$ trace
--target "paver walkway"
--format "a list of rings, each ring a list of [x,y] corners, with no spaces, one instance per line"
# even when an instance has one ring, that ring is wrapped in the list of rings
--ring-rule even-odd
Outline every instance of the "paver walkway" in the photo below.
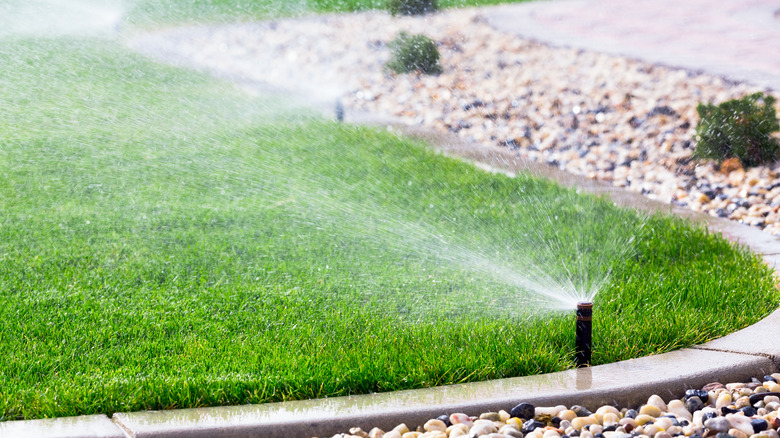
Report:
[[[555,45],[580,48],[642,59],[652,62],[710,72],[735,80],[749,82],[759,86],[780,90],[780,18],[776,14],[780,8],[780,2],[775,0],[558,0],[500,6],[486,9],[485,15],[489,22],[499,29]]]

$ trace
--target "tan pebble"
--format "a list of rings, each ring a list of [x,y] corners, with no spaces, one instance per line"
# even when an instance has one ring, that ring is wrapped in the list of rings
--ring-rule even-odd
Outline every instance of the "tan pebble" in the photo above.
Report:
[[[767,407],[771,403],[780,403],[780,397],[776,396],[764,396],[763,401]],[[776,408],[772,410],[776,410],[778,408]]]
[[[692,420],[692,415],[685,406],[683,400],[676,399],[669,402],[667,409],[668,413],[672,414],[680,418],[690,421]]]
[[[598,414],[604,415],[608,413],[613,413],[620,416],[620,412],[616,407],[608,405],[606,405],[601,407],[595,412]]]
[[[422,434],[422,432],[412,431],[414,432],[407,432],[402,435],[402,438],[419,438]]]
[[[506,424],[516,428],[516,429],[521,430],[522,428],[523,421],[516,417],[514,417],[507,420],[506,419]]]
[[[667,406],[663,399],[659,396],[655,394],[653,395],[652,395],[648,398],[647,405],[650,405],[658,407],[661,411],[666,411],[667,407]]]
[[[424,424],[423,429],[426,431],[446,431],[447,427],[443,421],[436,419],[431,419]]]
[[[499,415],[499,421],[503,422],[501,423],[506,423],[511,417],[511,416],[508,412],[504,410],[500,410],[498,413]]]
[[[753,394],[753,390],[749,388],[745,387],[746,388],[740,388],[738,392],[740,396],[749,396]],[[763,213],[763,208],[762,211]]]
[[[355,436],[363,438],[368,438],[368,433],[367,433],[359,427],[354,427],[349,429],[349,434]]]
[[[749,400],[749,397],[745,396],[741,396],[743,397],[738,398],[734,403],[735,408],[738,409],[752,405],[751,404]]]
[[[447,433],[450,438],[453,438],[458,436],[467,435],[469,431],[469,427],[462,423],[460,424],[454,424],[447,428]]]
[[[720,410],[722,408],[728,406],[732,403],[732,398],[730,394],[726,392],[722,392],[718,397],[715,404],[716,409]]]
[[[641,407],[639,411],[640,416],[641,415],[647,415],[653,417],[657,417],[661,416],[662,411],[659,407],[654,405],[646,404]]]
[[[396,431],[402,435],[408,432],[410,432],[410,430],[406,424],[405,423],[401,423],[394,428],[393,431]]]
[[[642,427],[642,433],[652,437],[659,432],[663,431],[663,429],[659,426],[655,424],[647,424],[643,426]]]
[[[654,438],[672,438],[672,435],[666,431],[662,431],[655,434]]]
[[[609,412],[603,415],[602,424],[605,426],[607,426],[618,423],[620,420],[620,415],[612,412]]]
[[[543,435],[543,438],[560,438],[561,436],[556,430],[552,429],[548,430],[546,430]]]
[[[576,413],[574,411],[567,409],[568,410],[561,411],[558,415],[561,420],[566,420],[570,421],[577,417]]]
[[[580,435],[580,438],[593,438],[593,434],[587,431],[582,431]]]
[[[727,433],[735,438],[749,438],[749,435],[748,435],[742,431],[741,430],[732,428]]]
[[[589,425],[596,424],[596,420],[592,415],[587,417],[577,417],[571,420],[572,427],[578,430],[582,430],[584,426]]]
[[[472,435],[477,435],[475,436],[485,435],[496,432],[498,430],[492,422],[482,422],[485,420],[477,420],[471,428],[470,427],[469,434]]]
[[[368,436],[370,438],[382,438],[385,436],[385,432],[381,429],[374,427],[369,431]]]
[[[446,432],[442,431],[429,431],[431,432],[426,432],[422,434],[419,438],[446,438],[448,437]]]
[[[655,419],[655,417],[647,414],[639,414],[635,419],[637,425],[643,425],[649,422],[653,422]]]
[[[658,417],[654,422],[654,424],[658,426],[663,430],[668,430],[668,428],[672,426],[672,422],[671,418],[667,417]]]
[[[763,386],[770,392],[780,392],[780,385],[776,382],[768,381],[763,383]]]
[[[603,432],[603,427],[599,424],[593,424],[595,425],[591,425],[588,429],[589,432],[595,435]]]
[[[391,430],[383,435],[383,438],[402,438],[402,434],[399,431],[395,430]]]
[[[665,430],[672,436],[676,436],[681,434],[683,429],[681,426],[671,426]]]

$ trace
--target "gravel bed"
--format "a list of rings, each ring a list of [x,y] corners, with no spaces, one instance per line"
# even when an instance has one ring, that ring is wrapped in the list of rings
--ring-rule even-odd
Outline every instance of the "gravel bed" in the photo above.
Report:
[[[695,108],[700,101],[717,103],[758,91],[768,91],[745,84],[730,83],[717,76],[666,67],[615,56],[549,46],[494,30],[480,15],[479,9],[458,9],[421,17],[392,17],[382,12],[324,16],[258,23],[165,30],[135,37],[129,41],[131,47],[241,80],[258,81],[298,93],[313,102],[340,102],[348,110],[390,116],[405,123],[456,134],[475,145],[492,144],[512,149],[520,156],[641,193],[648,197],[752,225],[774,234],[780,234],[780,182],[777,165],[744,169],[737,163],[696,162],[691,159],[697,119]],[[437,76],[411,74],[393,75],[383,67],[389,56],[387,45],[400,30],[426,34],[438,42],[443,73]]]
[[[659,395],[652,395],[644,405],[631,409],[607,405],[599,407],[592,411],[580,405],[541,407],[522,402],[506,411],[482,413],[478,418],[460,413],[444,414],[410,431],[409,426],[401,424],[388,431],[375,428],[367,432],[359,428],[354,428],[345,433],[337,434],[332,438],[444,438],[467,437],[512,438],[668,438],[679,436],[698,438],[708,437],[725,438],[778,438],[780,398],[780,372],[746,383],[711,383],[700,389],[687,389],[683,398],[666,402]]]

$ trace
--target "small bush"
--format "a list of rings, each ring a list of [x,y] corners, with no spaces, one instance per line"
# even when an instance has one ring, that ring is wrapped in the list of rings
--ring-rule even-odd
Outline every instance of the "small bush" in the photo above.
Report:
[[[387,6],[389,11],[393,16],[400,15],[417,15],[434,12],[438,9],[436,0],[388,0]]]
[[[700,120],[696,128],[696,134],[698,143],[694,152],[694,157],[715,159],[719,161],[734,157],[738,158],[744,166],[755,166],[775,160],[780,150],[777,140],[770,135],[780,129],[774,106],[776,100],[773,96],[764,94],[759,92],[739,99],[729,100],[718,105],[701,103],[696,107]]]
[[[442,70],[438,60],[440,56],[438,50],[434,41],[425,35],[410,35],[401,31],[398,35],[389,45],[392,52],[391,58],[387,65],[389,69],[397,73],[406,73],[414,71],[420,71],[427,74],[439,74]]]

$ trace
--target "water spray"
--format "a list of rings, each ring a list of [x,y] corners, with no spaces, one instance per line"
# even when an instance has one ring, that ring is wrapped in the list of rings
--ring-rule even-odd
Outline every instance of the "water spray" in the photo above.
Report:
[[[592,347],[592,310],[593,304],[590,302],[577,302],[576,321],[575,344],[575,360],[577,368],[590,366]]]

